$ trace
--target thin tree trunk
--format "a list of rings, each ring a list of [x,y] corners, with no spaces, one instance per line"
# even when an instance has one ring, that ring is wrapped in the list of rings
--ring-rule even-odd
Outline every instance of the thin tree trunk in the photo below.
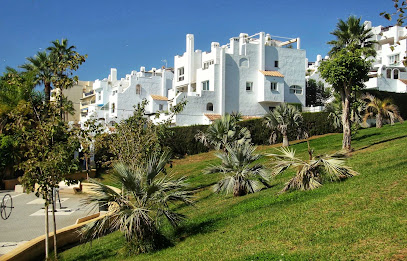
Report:
[[[381,113],[377,113],[376,118],[376,128],[381,128],[383,124],[383,121]]]
[[[45,206],[44,205],[45,217],[45,260],[48,260],[49,256],[49,226],[48,209],[48,199],[46,199]]]
[[[53,236],[54,248],[54,252],[55,260],[57,260],[57,246],[56,229],[56,223],[55,210],[55,206],[56,202],[55,201],[56,195],[55,188],[53,188],[52,191],[52,208],[53,226]]]
[[[342,149],[349,151],[351,150],[351,126],[350,115],[350,94],[346,87],[345,86],[343,91],[341,91],[342,105],[343,110],[342,115],[343,134],[343,138]]]
[[[288,147],[289,145],[289,141],[287,135],[283,135],[283,145],[281,146],[285,147]]]

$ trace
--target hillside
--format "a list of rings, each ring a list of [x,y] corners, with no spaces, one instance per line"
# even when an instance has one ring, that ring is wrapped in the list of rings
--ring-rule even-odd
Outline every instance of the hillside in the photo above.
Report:
[[[292,174],[288,173],[273,180],[271,188],[246,196],[235,198],[231,195],[218,195],[211,192],[210,185],[217,181],[219,176],[201,174],[202,169],[209,165],[218,163],[212,152],[200,154],[174,161],[173,171],[179,175],[187,175],[192,188],[198,190],[195,207],[181,207],[179,211],[189,216],[188,221],[175,231],[165,225],[164,233],[173,240],[174,246],[153,253],[136,256],[127,256],[126,251],[122,249],[124,242],[123,237],[117,232],[86,245],[79,246],[61,253],[61,260],[98,260],[102,259],[119,260],[293,260],[403,260],[407,259],[407,129],[407,124],[392,126],[385,126],[381,129],[372,128],[359,131],[353,141],[354,152],[346,162],[361,175],[339,182],[327,184],[317,190],[305,192],[301,191],[282,194],[277,194]],[[341,148],[341,134],[332,134],[309,141],[317,154],[333,152]],[[292,145],[300,157],[307,158],[305,141]],[[258,152],[273,152],[272,146],[260,146]],[[269,160],[263,157],[262,163],[267,164]]]

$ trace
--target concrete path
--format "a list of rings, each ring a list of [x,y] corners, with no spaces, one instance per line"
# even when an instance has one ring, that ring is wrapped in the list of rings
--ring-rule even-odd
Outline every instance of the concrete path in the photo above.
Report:
[[[10,194],[13,199],[13,209],[10,216],[7,220],[0,219],[0,256],[10,251],[18,245],[35,238],[45,233],[45,220],[44,201],[34,195],[34,193],[27,194],[23,193],[0,191],[0,203],[6,193]],[[82,205],[81,200],[85,198],[87,194],[74,194],[62,193],[62,190],[60,194],[62,209],[57,202],[56,222],[58,229],[75,224],[77,219],[94,213],[98,212],[98,209],[91,206],[86,206]],[[49,220],[50,224],[49,231],[53,232],[52,217],[52,213],[49,211]]]

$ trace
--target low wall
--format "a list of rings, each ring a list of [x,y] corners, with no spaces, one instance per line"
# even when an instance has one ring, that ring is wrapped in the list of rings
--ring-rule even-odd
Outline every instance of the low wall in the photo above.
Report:
[[[21,183],[17,180],[19,179],[12,179],[10,180],[3,180],[2,182],[4,185],[4,189],[7,190],[13,190],[15,189],[15,185],[17,185]]]
[[[45,251],[45,235],[42,235],[18,247],[6,254],[0,257],[0,261],[4,261],[8,260],[13,261],[19,261],[40,260],[44,259]],[[80,240],[78,232],[82,227],[98,218],[100,218],[100,214],[95,214],[90,217],[96,217],[96,218],[77,224],[70,226],[57,230],[57,247],[61,248],[67,245],[76,243]],[[49,237],[50,253],[53,248],[53,233],[49,233]]]

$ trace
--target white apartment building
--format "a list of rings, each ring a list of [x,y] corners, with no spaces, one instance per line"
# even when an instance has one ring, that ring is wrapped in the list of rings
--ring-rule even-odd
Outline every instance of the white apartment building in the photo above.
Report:
[[[378,43],[376,46],[377,54],[373,61],[372,69],[369,75],[369,81],[365,83],[367,88],[372,88],[384,91],[404,93],[407,92],[407,72],[405,67],[402,62],[406,56],[407,46],[407,28],[400,26],[393,26],[385,27],[381,26],[373,27],[371,21],[366,21],[365,26],[372,29],[373,37]]]
[[[145,99],[150,101],[146,109],[146,114],[152,114],[158,111],[163,111],[168,110],[168,90],[172,88],[173,74],[171,69],[159,69],[153,68],[149,71],[145,71],[145,67],[141,67],[139,72],[133,71],[124,78],[117,80],[117,70],[113,67],[109,76],[102,80],[96,80],[93,85],[93,95],[95,96],[94,103],[87,105],[86,109],[81,111],[81,121],[82,123],[91,118],[102,120],[107,124],[111,125],[129,117],[133,114],[134,106],[140,103]]]
[[[305,106],[305,50],[300,50],[300,38],[295,38],[284,42],[273,39],[271,35],[261,32],[252,36],[242,33],[237,37],[233,37],[227,45],[220,46],[219,42],[212,42],[210,51],[206,52],[199,50],[194,50],[194,35],[190,34],[186,35],[186,52],[181,56],[175,56],[174,63],[174,73],[173,88],[167,92],[172,105],[179,103],[183,99],[187,99],[187,104],[183,111],[174,117],[174,125],[206,124],[226,113],[239,112],[246,116],[262,116],[282,102],[299,103]],[[296,43],[296,49],[292,48],[292,43]]]
[[[370,39],[378,42],[375,46],[377,53],[376,57],[370,57],[367,59],[372,60],[372,67],[369,74],[369,81],[365,82],[366,88],[369,89],[376,89],[381,91],[385,91],[403,93],[407,92],[407,71],[402,62],[403,61],[407,51],[407,27],[393,26],[385,27],[381,26],[373,27],[371,21],[365,21],[364,24],[366,28],[372,29],[373,37]],[[322,59],[321,55],[318,55],[315,63],[307,63],[307,78],[323,81],[318,72],[318,68]],[[329,57],[325,57],[327,60]]]

